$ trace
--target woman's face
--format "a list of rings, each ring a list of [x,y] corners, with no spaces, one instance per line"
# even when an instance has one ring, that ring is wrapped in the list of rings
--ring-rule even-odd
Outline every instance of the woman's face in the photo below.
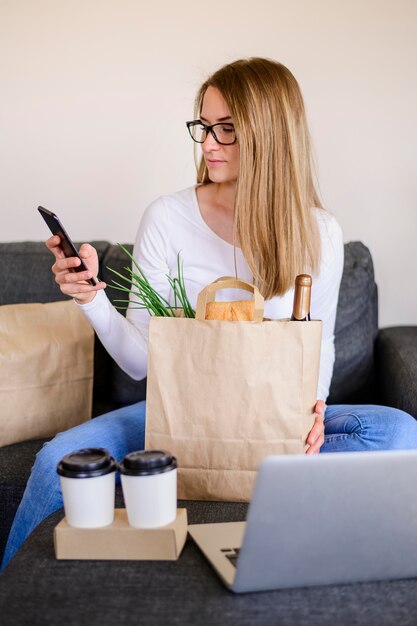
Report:
[[[236,182],[239,171],[239,147],[237,142],[231,145],[222,145],[216,142],[211,133],[208,133],[207,137],[202,146],[203,155],[208,169],[208,174],[211,181],[217,183],[227,183]],[[203,100],[200,117],[201,121],[207,125],[211,125],[221,122],[233,123],[231,116],[226,103],[219,90],[215,87],[209,86],[206,91]]]

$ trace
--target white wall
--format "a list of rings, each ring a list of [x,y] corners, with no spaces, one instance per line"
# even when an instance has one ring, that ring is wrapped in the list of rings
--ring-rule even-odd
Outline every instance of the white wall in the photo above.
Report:
[[[380,325],[417,323],[417,300],[414,277],[417,240],[417,4],[416,0],[213,0],[209,3],[194,0],[0,0],[0,241],[46,239],[46,230],[35,210],[39,203],[58,212],[75,240],[101,239],[132,242],[143,208],[158,195],[188,186],[194,181],[192,146],[183,121],[191,119],[194,93],[207,74],[223,64],[241,56],[264,55],[281,61],[293,71],[303,90],[315,145],[322,196],[327,207],[336,214],[343,228],[345,240],[362,240],[372,251],[380,293]],[[414,290],[407,295],[406,287],[414,284]]]

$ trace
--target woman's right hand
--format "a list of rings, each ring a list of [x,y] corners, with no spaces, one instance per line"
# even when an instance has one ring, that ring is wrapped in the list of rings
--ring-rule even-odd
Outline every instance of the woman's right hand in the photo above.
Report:
[[[82,244],[79,250],[80,255],[89,271],[75,272],[71,269],[80,265],[80,260],[76,257],[65,257],[60,244],[61,242],[59,235],[54,235],[45,242],[48,249],[53,253],[55,260],[52,270],[55,276],[55,280],[60,287],[62,293],[72,297],[80,304],[86,304],[94,299],[96,292],[106,287],[105,282],[99,282],[94,286],[87,282],[88,279],[97,277],[98,270],[99,266],[97,253],[94,247],[87,243]]]

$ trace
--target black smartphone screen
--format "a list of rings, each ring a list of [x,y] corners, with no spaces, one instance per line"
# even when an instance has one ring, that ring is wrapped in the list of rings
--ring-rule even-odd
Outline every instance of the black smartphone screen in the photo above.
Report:
[[[41,215],[48,226],[53,235],[58,235],[61,240],[61,247],[66,257],[78,257],[82,261],[80,265],[72,269],[77,272],[84,271],[88,269],[79,254],[74,244],[56,215],[43,207],[39,206],[38,210]],[[92,286],[97,284],[95,279],[91,277],[88,281]]]

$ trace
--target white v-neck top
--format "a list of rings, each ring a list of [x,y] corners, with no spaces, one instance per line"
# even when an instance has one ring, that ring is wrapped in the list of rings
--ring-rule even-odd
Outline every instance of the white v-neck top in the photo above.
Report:
[[[240,249],[221,239],[204,221],[199,208],[195,186],[173,194],[158,198],[147,208],[140,223],[133,250],[134,257],[152,285],[163,297],[173,303],[171,289],[165,275],[177,276],[177,256],[180,251],[186,288],[191,305],[196,306],[197,296],[201,289],[221,276],[235,276],[235,256],[238,277],[253,283],[253,277]],[[334,329],[338,295],[343,268],[343,240],[341,228],[334,217],[323,209],[312,209],[317,219],[322,245],[322,256],[319,274],[313,277],[311,308],[311,319],[321,319],[323,323],[322,347],[318,391],[317,398],[325,401],[328,395],[334,364]],[[102,343],[121,368],[134,379],[139,380],[146,376],[149,315],[146,310],[135,308],[135,302],[130,302],[126,319],[112,306],[104,291],[99,291],[91,303],[78,305],[90,321]],[[287,318],[291,316],[293,300],[293,288],[283,295],[265,302],[265,317],[273,319]],[[215,297],[220,300],[247,299],[247,293],[236,290],[223,290]]]

